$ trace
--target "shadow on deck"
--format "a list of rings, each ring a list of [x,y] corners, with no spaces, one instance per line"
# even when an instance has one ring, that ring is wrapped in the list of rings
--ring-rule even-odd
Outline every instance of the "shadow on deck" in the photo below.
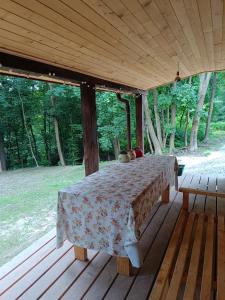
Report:
[[[116,265],[115,258],[107,254],[94,251],[88,249],[88,255],[89,261],[83,262],[74,259],[73,247],[69,242],[65,242],[63,247],[57,250],[55,248],[56,241],[54,230],[39,240],[21,253],[10,262],[0,269],[0,299],[7,299],[82,299],[136,299],[140,300],[148,298],[150,293],[162,260],[168,245],[169,240],[179,214],[182,203],[182,194],[172,190],[170,197],[171,201],[167,204],[163,204],[159,202],[154,206],[148,219],[142,227],[142,236],[140,241],[140,245],[144,258],[144,264],[135,276],[127,277],[116,274]],[[225,214],[225,201],[211,197],[191,195],[190,200],[190,208],[197,212],[203,212],[217,214]],[[180,182],[184,179],[181,177]]]

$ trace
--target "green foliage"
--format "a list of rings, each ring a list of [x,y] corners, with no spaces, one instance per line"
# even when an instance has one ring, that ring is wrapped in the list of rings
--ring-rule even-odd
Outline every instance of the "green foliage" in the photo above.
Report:
[[[180,110],[189,109],[193,109],[195,106],[197,99],[197,91],[195,87],[191,84],[184,82],[186,83],[181,84],[177,84],[175,88],[171,89],[171,93],[175,100]]]
[[[211,124],[211,127],[212,131],[224,131],[225,133],[225,121],[220,121],[216,122],[212,122]]]
[[[34,161],[30,149],[28,135],[30,138],[33,151],[40,166],[59,165],[59,159],[56,142],[54,122],[55,117],[58,122],[61,144],[66,164],[77,164],[83,161],[83,145],[81,111],[80,94],[80,88],[65,85],[55,84],[50,85],[46,82],[6,76],[0,76],[0,130],[4,136],[4,144],[6,151],[7,165],[8,169],[34,166]],[[188,111],[190,118],[187,135],[190,136],[192,120],[195,111],[198,98],[199,76],[194,76],[190,79],[185,79],[175,84],[170,84],[157,88],[158,96],[158,110],[163,132],[169,137],[171,133],[175,131],[175,144],[177,148],[184,147],[184,132],[186,124],[186,116]],[[116,94],[111,92],[96,92],[97,112],[98,138],[101,159],[111,159],[115,157],[116,151],[127,149],[126,106],[117,100]],[[219,72],[214,109],[211,127],[212,131],[225,129],[224,121],[225,109],[225,72]],[[200,125],[198,136],[199,140],[203,140],[208,111],[211,92],[211,84],[210,82],[201,116]],[[131,111],[131,123],[132,147],[136,146],[135,129],[136,125],[134,96],[122,95],[129,100]],[[148,99],[153,125],[156,126],[153,104],[153,94],[151,89],[148,94]],[[171,125],[170,107],[172,103],[176,103],[176,128]],[[22,109],[22,103],[28,129],[26,133]],[[146,146],[149,144],[145,135]],[[54,105],[51,101],[54,96]]]
[[[98,92],[96,96],[97,109],[98,121],[98,127],[100,150],[103,152],[107,152],[113,155],[113,140],[118,139],[120,143],[121,149],[127,149],[127,140],[126,136],[127,132],[126,125],[126,114],[125,105],[118,101],[115,93],[105,92]],[[135,145],[135,104],[133,96],[122,96],[130,101],[131,115],[131,129],[132,135],[133,145]]]
[[[13,168],[34,166],[34,161],[30,152],[28,137],[25,129],[22,111],[22,101],[24,106],[24,111],[29,135],[31,139],[33,151],[40,165],[57,165],[59,160],[56,146],[53,116],[57,117],[59,123],[59,127],[63,150],[66,162],[70,164],[74,164],[78,161],[82,161],[82,132],[79,88],[54,84],[52,84],[52,89],[50,92],[49,84],[45,82],[31,80],[20,78],[0,76],[0,127],[4,132],[4,140],[7,153],[7,168]],[[50,96],[54,94],[56,104],[53,109]]]

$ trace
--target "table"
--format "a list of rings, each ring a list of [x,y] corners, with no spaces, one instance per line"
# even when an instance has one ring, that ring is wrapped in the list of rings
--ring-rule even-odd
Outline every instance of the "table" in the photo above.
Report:
[[[58,194],[57,221],[57,249],[63,245],[64,239],[67,239],[75,245],[75,255],[82,260],[86,259],[86,253],[85,249],[93,249],[106,252],[110,254],[118,257],[118,271],[123,273],[124,265],[128,266],[131,262],[134,267],[140,267],[142,262],[140,252],[138,248],[138,242],[140,235],[140,227],[145,219],[149,214],[154,203],[158,200],[161,195],[164,202],[169,201],[169,187],[176,182],[177,166],[177,162],[175,156],[153,156],[149,155],[132,161],[128,163],[113,163],[97,172],[86,177],[79,182],[67,188],[60,190]]]

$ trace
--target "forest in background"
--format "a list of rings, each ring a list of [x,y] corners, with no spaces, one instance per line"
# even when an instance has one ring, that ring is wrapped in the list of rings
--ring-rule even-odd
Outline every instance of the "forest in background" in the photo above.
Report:
[[[82,127],[80,97],[80,91],[78,87],[56,84],[21,78],[6,76],[0,76],[0,171],[19,168],[38,166],[70,165],[81,164],[83,160]],[[199,142],[208,142],[210,132],[217,129],[225,130],[225,72],[211,73],[197,75],[171,84],[150,90],[144,102],[145,122],[145,152],[160,154],[165,153],[176,153],[180,148],[189,151],[196,151]],[[117,158],[119,151],[127,149],[126,122],[126,113],[124,104],[118,101],[115,93],[109,92],[96,92],[98,137],[101,160],[109,160]],[[136,146],[135,119],[135,96],[129,95],[121,95],[130,102],[131,120],[132,148]]]

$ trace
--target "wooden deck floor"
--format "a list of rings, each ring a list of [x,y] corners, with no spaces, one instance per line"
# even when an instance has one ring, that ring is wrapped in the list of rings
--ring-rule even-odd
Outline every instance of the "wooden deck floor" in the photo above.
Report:
[[[55,246],[55,232],[52,231],[16,257],[10,262],[0,269],[0,299],[5,299],[9,300],[14,299],[85,299],[136,299],[140,300],[148,298],[165,252],[173,229],[179,214],[182,202],[182,194],[172,190],[170,197],[171,201],[167,204],[157,203],[152,210],[148,219],[142,228],[142,236],[140,241],[140,245],[144,258],[144,264],[140,270],[132,277],[121,276],[116,273],[116,267],[115,258],[107,254],[89,250],[88,255],[89,261],[83,262],[74,259],[73,247],[69,242],[65,242],[64,246],[56,251]],[[191,195],[190,198],[190,208],[197,212],[202,212],[225,215],[225,199],[217,199],[213,197]],[[199,177],[199,180],[204,180],[208,186],[215,185],[216,179],[203,178]],[[184,180],[181,176],[180,181]]]

